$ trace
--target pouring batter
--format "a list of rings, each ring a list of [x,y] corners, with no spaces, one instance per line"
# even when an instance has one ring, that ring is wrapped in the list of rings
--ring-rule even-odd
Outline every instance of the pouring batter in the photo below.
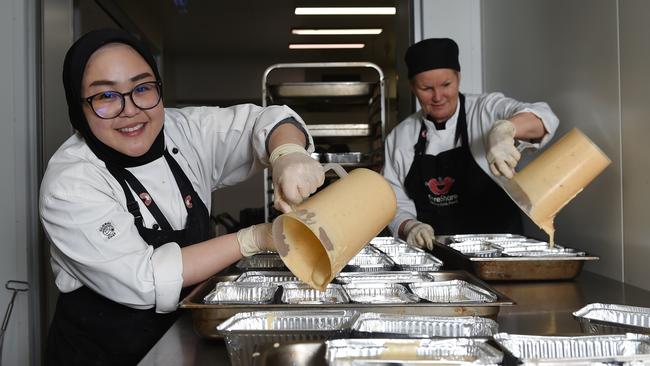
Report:
[[[392,232],[414,246],[432,248],[434,233],[442,235],[470,233],[523,233],[521,211],[501,187],[497,176],[512,178],[520,156],[517,143],[537,149],[548,143],[556,131],[559,121],[546,103],[524,103],[497,93],[475,95],[459,93],[460,73],[457,44],[449,38],[424,40],[409,47],[405,56],[411,88],[422,108],[395,127],[386,139],[384,176],[390,183],[397,197],[398,212],[389,226]]]

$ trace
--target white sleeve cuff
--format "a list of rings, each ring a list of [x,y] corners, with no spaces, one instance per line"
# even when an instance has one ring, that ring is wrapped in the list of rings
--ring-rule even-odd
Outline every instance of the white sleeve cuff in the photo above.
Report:
[[[288,118],[293,118],[302,126],[303,132],[307,132],[308,144],[307,151],[311,153],[314,151],[314,143],[306,125],[299,115],[289,107],[282,105],[274,105],[265,107],[259,117],[264,123],[256,123],[254,127],[253,134],[254,134],[253,145],[256,155],[264,165],[268,165],[268,154],[266,150],[266,140],[276,124]]]
[[[181,250],[178,244],[172,242],[165,244],[154,250],[151,260],[152,261],[155,295],[155,308],[157,313],[166,313],[175,311],[178,305],[180,293],[183,284],[182,271],[182,259]]]
[[[525,142],[526,147],[532,147],[538,149],[544,146],[551,140],[555,133],[559,124],[559,120],[545,103],[535,103],[539,108],[531,108],[527,107],[517,113],[529,112],[533,114],[539,118],[542,122],[547,133],[545,134],[539,142],[535,143]],[[524,141],[518,140],[522,143]]]
[[[404,221],[409,220],[417,220],[417,218],[410,214],[405,212],[398,212],[394,218],[389,225],[389,228],[395,238],[399,238],[399,228]]]

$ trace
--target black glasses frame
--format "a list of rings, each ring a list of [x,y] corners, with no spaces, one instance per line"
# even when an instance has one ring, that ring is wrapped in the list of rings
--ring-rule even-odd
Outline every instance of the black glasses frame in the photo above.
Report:
[[[125,93],[121,93],[117,91],[105,91],[91,95],[91,96],[81,99],[82,103],[85,101],[96,116],[101,119],[111,119],[115,118],[120,115],[123,111],[126,105],[125,97],[128,96],[131,100],[134,105],[141,110],[149,110],[155,108],[160,102],[162,98],[162,82],[158,80],[154,81],[150,81],[138,84],[130,91]],[[121,102],[121,108],[115,116],[111,117],[103,117],[98,114],[95,110],[92,104],[92,100],[97,96],[107,92],[111,92],[115,93],[120,96]],[[139,87],[145,84],[149,84],[154,83],[155,84],[159,94],[157,102],[152,106],[147,108],[143,108],[138,105],[133,98],[132,93]]]

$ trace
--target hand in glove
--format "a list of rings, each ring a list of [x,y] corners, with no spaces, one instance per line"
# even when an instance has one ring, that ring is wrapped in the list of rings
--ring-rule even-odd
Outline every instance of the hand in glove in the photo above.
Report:
[[[402,229],[406,237],[406,240],[409,245],[414,246],[420,248],[427,248],[432,251],[433,246],[434,236],[434,232],[433,228],[429,225],[425,223],[420,222],[416,220],[408,220]]]
[[[324,172],[321,165],[314,159],[310,155],[302,146],[295,144],[283,144],[273,150],[269,159],[272,171],[274,190],[274,204],[275,208],[285,213],[292,211],[291,205],[298,204],[311,194],[324,183]]]
[[[270,251],[276,251],[276,248],[272,238],[272,224],[265,223],[250,226],[250,227],[242,229],[237,232],[237,240],[239,244],[241,253],[245,258],[261,252]]]
[[[487,155],[487,159],[491,172],[497,176],[503,175],[509,179],[513,178],[514,170],[521,156],[514,144],[514,140],[516,129],[513,123],[507,120],[497,120],[489,132],[488,139],[489,147]]]

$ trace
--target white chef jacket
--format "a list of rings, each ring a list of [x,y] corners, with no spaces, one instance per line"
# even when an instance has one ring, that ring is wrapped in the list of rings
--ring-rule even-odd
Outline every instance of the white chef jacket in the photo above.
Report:
[[[92,152],[78,132],[68,139],[55,153],[50,160],[42,182],[40,194],[40,211],[42,223],[51,243],[51,262],[57,286],[61,292],[67,293],[85,286],[118,303],[138,309],[156,308],[159,313],[176,310],[182,285],[182,260],[180,246],[172,241],[156,249],[146,243],[140,235],[126,206],[126,198],[121,186],[106,168],[105,163]],[[165,146],[171,153],[175,147],[179,152],[173,155],[209,211],[212,191],[244,181],[269,164],[265,141],[275,124],[291,116],[306,128],[301,118],[287,106],[272,106],[265,108],[249,104],[226,108],[212,107],[189,107],[181,109],[165,108],[164,126]],[[187,212],[178,187],[165,158],[161,157],[147,164],[127,169],[146,187],[174,230],[184,229]],[[140,200],[136,200],[140,207],[145,227],[151,228],[156,221]],[[309,137],[309,150],[313,152],[313,140]]]
[[[408,117],[395,127],[386,138],[385,149],[385,162],[383,174],[394,190],[397,200],[397,213],[388,226],[394,236],[398,237],[398,229],[402,222],[409,219],[418,219],[414,201],[410,199],[406,192],[404,183],[414,158],[414,146],[417,142],[421,126],[421,121],[424,120],[427,130],[427,144],[425,154],[430,155],[436,155],[460,146],[461,140],[455,141],[455,132],[460,106],[459,100],[455,113],[446,123],[444,130],[436,130],[433,122],[427,119],[421,110]],[[520,142],[533,148],[538,149],[546,144],[553,136],[559,124],[559,120],[546,103],[525,103],[506,97],[501,93],[490,93],[478,95],[465,94],[465,106],[470,150],[474,159],[485,173],[502,187],[502,181],[491,173],[486,157],[488,146],[488,133],[494,122],[500,119],[506,119],[518,113],[531,112],[541,119],[548,133],[538,143]]]

